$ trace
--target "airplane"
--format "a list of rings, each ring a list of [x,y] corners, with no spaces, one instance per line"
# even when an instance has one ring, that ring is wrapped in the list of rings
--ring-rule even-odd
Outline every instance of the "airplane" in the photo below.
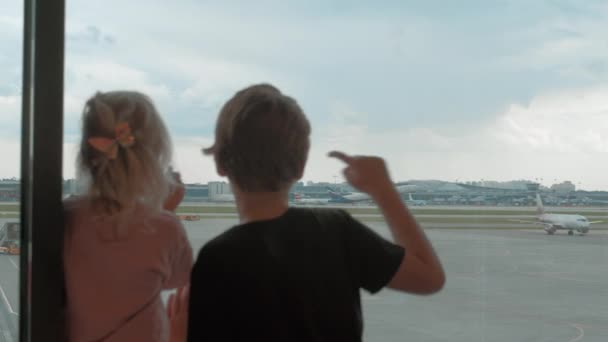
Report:
[[[414,200],[411,193],[408,194],[408,199],[406,200],[406,204],[409,206],[423,206],[427,205],[427,202],[424,200]]]
[[[553,235],[558,230],[568,230],[568,235],[574,235],[574,231],[579,232],[581,236],[587,234],[591,228],[591,224],[603,222],[601,221],[590,221],[584,216],[576,214],[553,214],[545,212],[543,203],[539,193],[536,194],[537,209],[537,221],[533,221],[511,220],[511,221],[523,223],[529,223],[543,226],[548,235]]]
[[[315,198],[305,198],[302,194],[298,193],[294,193],[294,199],[293,203],[297,205],[325,205],[329,203],[329,199]]]
[[[368,202],[372,201],[371,197],[365,193],[357,192],[349,193],[345,194],[337,192],[331,188],[327,187],[330,198],[329,203],[349,203],[351,204],[364,202]],[[416,188],[416,185],[405,183],[396,183],[396,191],[400,194],[410,191]]]

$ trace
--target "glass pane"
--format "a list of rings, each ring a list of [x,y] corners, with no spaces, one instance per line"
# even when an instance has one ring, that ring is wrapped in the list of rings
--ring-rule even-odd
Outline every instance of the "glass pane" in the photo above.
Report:
[[[427,2],[273,1],[254,2],[140,1],[119,2],[70,0],[67,25],[66,124],[66,178],[75,178],[74,162],[79,133],[80,115],[84,101],[97,90],[134,89],[150,94],[165,118],[173,138],[176,167],[187,184],[186,199],[179,209],[195,252],[210,239],[238,222],[229,186],[217,175],[211,158],[201,156],[200,148],[211,144],[216,116],[223,102],[239,89],[258,82],[271,82],[300,101],[313,125],[313,143],[304,179],[292,189],[292,205],[341,206],[388,239],[390,231],[374,205],[368,200],[352,202],[354,190],[342,181],[340,164],[326,157],[327,152],[338,148],[350,153],[375,154],[386,157],[394,181],[410,184],[402,189],[402,197],[424,227],[447,269],[447,285],[441,293],[430,297],[418,297],[385,290],[374,296],[363,293],[366,341],[416,341],[605,341],[608,337],[606,264],[608,260],[608,185],[604,160],[608,147],[608,70],[605,37],[608,8],[599,2],[529,1],[473,2]],[[546,214],[582,215],[578,216],[540,216],[543,207]]]
[[[19,210],[20,192],[20,170],[21,106],[23,18],[23,3],[18,1],[0,2],[0,41],[3,47],[0,52],[0,149],[3,155],[0,165],[0,341],[18,341],[19,300],[20,236]]]

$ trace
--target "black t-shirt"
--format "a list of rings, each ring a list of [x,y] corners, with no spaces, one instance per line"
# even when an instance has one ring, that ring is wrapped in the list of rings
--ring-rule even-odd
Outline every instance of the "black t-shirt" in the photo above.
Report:
[[[227,341],[266,341],[270,342],[303,341],[362,341],[362,320],[359,289],[363,288],[372,293],[379,291],[392,279],[404,256],[404,248],[387,241],[342,210],[290,208],[284,215],[275,219],[253,222],[233,227],[209,242],[202,248],[192,271],[189,310],[188,342]]]

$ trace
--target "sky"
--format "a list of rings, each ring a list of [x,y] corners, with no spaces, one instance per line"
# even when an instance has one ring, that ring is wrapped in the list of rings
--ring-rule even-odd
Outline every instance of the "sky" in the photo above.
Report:
[[[237,90],[254,83],[270,82],[298,100],[313,125],[312,149],[303,181],[333,181],[340,174],[341,164],[326,157],[326,152],[336,149],[355,154],[376,154],[385,158],[395,181],[414,179],[439,179],[449,181],[539,179],[545,185],[570,180],[584,189],[608,189],[608,76],[608,4],[604,1],[549,0],[387,1],[316,0],[306,1],[167,1],[68,0],[67,14],[64,175],[73,176],[82,105],[96,90],[136,89],[153,97],[173,136],[175,164],[187,182],[218,180],[211,158],[202,156],[199,149],[212,143],[215,119],[222,103]],[[18,176],[22,22],[20,2],[4,1],[0,6],[0,145],[8,156],[0,166],[0,178]]]

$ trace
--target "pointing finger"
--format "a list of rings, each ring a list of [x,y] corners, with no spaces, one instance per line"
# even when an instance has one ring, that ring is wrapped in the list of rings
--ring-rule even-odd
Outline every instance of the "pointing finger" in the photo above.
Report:
[[[328,154],[329,158],[330,157],[338,159],[342,161],[347,164],[351,164],[353,162],[354,158],[342,152],[337,151],[333,151]]]

